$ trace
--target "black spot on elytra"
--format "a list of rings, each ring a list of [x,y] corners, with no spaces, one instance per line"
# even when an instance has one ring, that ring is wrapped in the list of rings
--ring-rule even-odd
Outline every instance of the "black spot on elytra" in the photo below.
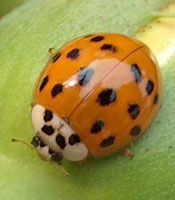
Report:
[[[46,122],[50,121],[53,117],[53,115],[51,111],[49,110],[45,110],[44,121]]]
[[[78,135],[74,134],[72,134],[69,138],[69,144],[72,145],[73,145],[80,142],[80,139]]]
[[[159,95],[157,93],[154,98],[154,104],[157,104],[159,100]]]
[[[62,135],[58,134],[56,138],[56,142],[61,149],[64,149],[66,145],[65,139]]]
[[[92,42],[99,42],[103,40],[105,38],[102,36],[96,36],[92,38],[91,41]]]
[[[101,103],[99,104],[103,106],[109,105],[109,104],[114,102],[116,99],[116,92],[115,90],[111,88],[112,89],[108,89],[104,90],[101,92],[100,93],[98,96],[97,102]]]
[[[47,75],[43,80],[40,86],[39,91],[41,92],[43,90],[47,83],[49,79]]]
[[[152,95],[151,94],[154,88],[154,84],[153,81],[149,80],[148,81],[146,87],[146,91],[148,95]]]
[[[52,89],[51,93],[52,97],[56,97],[59,93],[61,93],[63,89],[63,85],[61,84],[58,84],[54,85],[54,87]]]
[[[60,58],[61,54],[62,53],[58,52],[52,57],[52,62],[54,63]]]
[[[138,83],[139,82],[141,82],[142,77],[140,76],[142,76],[138,65],[136,64],[132,64],[131,67],[131,71],[133,72],[135,81]]]
[[[128,113],[129,113],[131,118],[134,119],[136,119],[140,112],[140,109],[138,105],[137,104],[134,104],[130,105],[128,109]]]
[[[105,50],[112,51],[114,54],[117,50],[118,49],[114,46],[110,44],[104,44],[101,48],[101,50]]]
[[[87,85],[92,77],[94,73],[94,70],[91,68],[81,68],[81,69],[78,75],[77,79],[80,85],[83,86]]]
[[[134,126],[130,131],[130,133],[132,136],[136,136],[140,134],[141,130],[141,129],[139,125]]]
[[[113,136],[109,136],[109,137],[103,140],[100,144],[101,147],[108,147],[114,143],[115,138]]]
[[[46,134],[48,135],[52,135],[54,132],[54,130],[52,126],[50,126],[44,125],[41,130]]]
[[[92,134],[95,134],[101,131],[104,126],[104,122],[101,120],[99,120],[95,122],[92,127],[90,131]]]
[[[79,55],[79,51],[81,51],[77,48],[72,49],[67,55],[67,58],[74,59],[76,59]]]

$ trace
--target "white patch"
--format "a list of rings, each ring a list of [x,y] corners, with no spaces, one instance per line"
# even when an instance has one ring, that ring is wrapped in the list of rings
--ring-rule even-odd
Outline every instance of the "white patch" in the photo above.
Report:
[[[51,156],[48,151],[49,151],[49,150],[48,146],[42,147],[40,147],[40,146],[36,148],[38,153],[43,160],[48,161],[50,160]]]
[[[68,160],[74,161],[78,161],[82,160],[86,158],[88,154],[88,150],[86,146],[81,142],[73,145],[67,144],[63,152],[64,157]]]
[[[42,126],[43,128],[44,123],[45,123],[43,119],[43,114],[44,116],[45,109],[44,107],[39,105],[40,104],[38,104],[34,106],[32,110],[32,121],[35,131],[40,132],[41,128]]]
[[[42,105],[37,104],[33,107],[32,112],[32,119],[33,125],[38,135],[44,143],[44,144],[48,145],[49,148],[56,152],[61,152],[63,155],[67,160],[76,161],[82,160],[87,157],[88,153],[88,149],[87,148],[82,142],[76,143],[74,145],[70,145],[69,142],[69,138],[72,134],[76,134],[68,123],[64,120],[52,112],[53,116],[53,117],[50,121],[46,122],[45,122],[43,118],[45,114],[45,109]],[[64,149],[61,149],[56,142],[56,137],[59,133],[60,134],[65,138],[66,145]],[[44,125],[51,126],[55,130],[53,134],[49,136],[41,130]],[[41,154],[43,154],[43,150],[42,149]]]

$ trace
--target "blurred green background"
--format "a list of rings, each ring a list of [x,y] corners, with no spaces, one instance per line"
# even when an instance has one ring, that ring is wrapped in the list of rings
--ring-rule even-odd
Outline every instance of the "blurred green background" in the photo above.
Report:
[[[171,1],[167,0],[72,0],[33,0],[18,7],[24,1],[10,1],[0,0],[0,16],[9,13],[0,19],[0,109],[1,113],[0,118],[0,199],[5,200],[24,200],[28,199],[35,200],[70,200],[83,200],[104,200],[108,199],[113,200],[166,200],[175,199],[175,150],[174,141],[175,119],[174,115],[175,105],[175,59],[173,56],[165,65],[161,66],[164,83],[164,103],[156,119],[145,135],[137,142],[128,149],[136,155],[133,160],[128,159],[117,154],[107,158],[96,159],[92,158],[84,165],[78,163],[64,162],[65,166],[72,176],[66,179],[57,167],[43,161],[33,152],[23,145],[11,143],[11,138],[18,138],[29,142],[34,134],[30,118],[33,87],[48,58],[48,48],[53,47],[58,48],[75,37],[93,32],[114,32],[125,33],[131,37],[135,32],[155,18],[152,13],[166,6]]]
[[[0,17],[4,16],[6,14],[11,12],[17,7],[29,1],[30,0],[0,0]]]

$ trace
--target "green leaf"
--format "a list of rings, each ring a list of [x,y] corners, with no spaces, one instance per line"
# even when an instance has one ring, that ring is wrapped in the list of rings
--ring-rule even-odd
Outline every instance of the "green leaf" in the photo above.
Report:
[[[104,200],[108,199],[123,200],[156,200],[175,199],[175,167],[174,162],[175,158],[174,143],[175,118],[174,115],[175,105],[174,101],[175,95],[175,57],[168,58],[168,62],[164,62],[161,67],[164,81],[164,102],[162,108],[153,124],[142,138],[129,148],[136,155],[133,160],[123,157],[117,154],[110,157],[97,159],[91,158],[87,163],[83,165],[76,163],[65,161],[64,165],[71,175],[69,178],[65,177],[57,167],[43,161],[32,151],[23,145],[12,143],[10,139],[15,138],[22,139],[29,142],[35,133],[32,127],[30,116],[33,89],[36,81],[48,58],[48,49],[52,47],[58,48],[62,45],[75,37],[93,32],[115,32],[124,33],[128,30],[127,34],[132,35],[139,29],[156,17],[151,14],[160,9],[170,1],[160,0],[83,0],[34,0],[16,9],[10,14],[4,17],[0,22],[0,109],[1,113],[0,118],[0,199],[7,200],[18,200],[27,199],[36,200],[40,199],[45,200],[68,200],[66,199],[77,200],[81,199],[88,200]],[[163,30],[160,34],[164,34]]]
[[[171,4],[165,8],[162,12],[156,12],[158,17],[160,15],[161,17],[139,30],[135,35],[136,38],[142,41],[149,46],[158,60],[160,67],[164,67],[172,58],[175,52],[175,14],[173,17],[173,13],[175,13],[175,4]]]
[[[0,3],[0,17],[1,17],[10,12],[17,7],[30,0],[1,0]]]

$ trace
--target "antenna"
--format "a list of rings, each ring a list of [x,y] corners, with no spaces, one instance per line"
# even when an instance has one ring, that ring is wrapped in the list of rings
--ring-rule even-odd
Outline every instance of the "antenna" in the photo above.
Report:
[[[29,148],[33,150],[34,150],[34,147],[26,142],[25,141],[12,138],[11,141],[17,143],[21,143],[25,145]]]
[[[22,140],[12,138],[11,141],[15,143],[22,143],[23,144],[32,150],[36,150],[34,146],[29,144],[29,143],[26,142]],[[50,163],[55,165],[59,167],[62,172],[63,172],[66,177],[70,176],[70,174],[68,172],[62,165],[55,162],[49,160]]]

